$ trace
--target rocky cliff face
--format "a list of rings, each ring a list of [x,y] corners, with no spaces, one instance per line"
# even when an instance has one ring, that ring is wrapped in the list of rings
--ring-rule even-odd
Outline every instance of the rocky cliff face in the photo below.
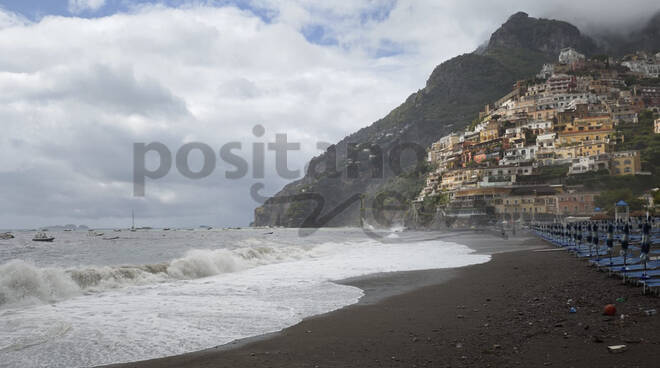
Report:
[[[492,34],[489,43],[489,48],[497,48],[514,49],[519,48],[536,51],[551,55],[558,55],[562,48],[572,46],[583,53],[592,54],[598,49],[594,41],[588,37],[582,35],[576,27],[563,21],[531,18],[525,12],[518,12],[510,17],[508,21]]]
[[[638,51],[645,51],[654,54],[660,52],[660,12],[657,12],[651,19],[646,26],[639,30],[627,35],[613,35],[599,36],[598,39],[600,46],[606,53],[620,56]]]
[[[545,62],[556,60],[560,50],[565,47],[573,47],[584,53],[592,54],[598,51],[593,41],[581,34],[577,28],[565,22],[532,18],[524,13],[516,13],[492,35],[487,46],[476,52],[455,57],[437,66],[430,76],[424,88],[409,96],[406,101],[383,118],[343,139],[323,154],[312,159],[309,171],[304,178],[287,185],[275,196],[255,210],[255,225],[287,226],[291,227],[312,226],[355,226],[359,224],[360,214],[359,196],[363,195],[372,200],[378,193],[395,190],[408,200],[419,189],[414,186],[423,178],[414,174],[400,175],[402,170],[411,169],[418,161],[412,146],[424,149],[444,135],[463,128],[476,117],[482,107],[508,93],[515,81],[533,76]],[[351,145],[359,145],[356,157],[349,157],[348,152]],[[365,207],[373,207],[374,203],[367,203]],[[335,171],[327,169],[336,165]]]

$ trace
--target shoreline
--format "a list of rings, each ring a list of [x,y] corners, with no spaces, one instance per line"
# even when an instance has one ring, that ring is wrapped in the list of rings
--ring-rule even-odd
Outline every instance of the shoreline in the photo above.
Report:
[[[370,274],[346,279],[333,281],[334,283],[356,287],[362,290],[364,294],[357,302],[327,313],[307,317],[297,324],[277,331],[235,340],[228,343],[205,349],[173,356],[151,359],[143,361],[105,365],[99,367],[136,367],[153,362],[191,355],[200,355],[215,354],[242,348],[251,344],[276,338],[287,330],[307,321],[319,318],[360,306],[377,304],[389,298],[409,293],[427,287],[442,284],[459,276],[458,270],[470,266],[410,271],[404,271]],[[466,246],[473,250],[473,254],[486,254],[491,255],[501,253],[518,251],[523,248],[528,250],[547,247],[547,243],[528,234],[510,239],[500,238],[488,232],[478,231],[466,231],[462,232],[455,232],[439,233],[436,237],[428,238],[429,241],[438,240],[455,243]],[[532,241],[532,245],[524,243]],[[155,363],[157,367],[161,363]],[[492,258],[488,262],[492,262]]]
[[[660,309],[660,299],[642,296],[638,288],[628,287],[563,252],[533,252],[534,248],[551,248],[541,239],[530,244],[519,244],[520,250],[513,246],[519,238],[505,240],[505,246],[491,239],[483,243],[471,236],[458,235],[461,241],[473,240],[471,248],[486,252],[494,251],[490,262],[457,268],[374,275],[340,281],[364,289],[366,294],[358,303],[324,314],[307,318],[295,325],[274,333],[240,340],[218,347],[176,356],[109,366],[114,367],[251,367],[260,366],[283,367],[379,367],[383,366],[406,367],[545,366],[576,367],[611,366],[652,367],[660,357],[660,321],[657,316],[645,316],[644,309]],[[622,297],[626,302],[617,303],[618,317],[602,317],[602,307]],[[627,351],[620,354],[608,353],[607,345],[627,345]],[[568,303],[577,307],[577,313],[569,313]],[[458,239],[442,239],[460,243]],[[519,243],[530,239],[521,237]]]

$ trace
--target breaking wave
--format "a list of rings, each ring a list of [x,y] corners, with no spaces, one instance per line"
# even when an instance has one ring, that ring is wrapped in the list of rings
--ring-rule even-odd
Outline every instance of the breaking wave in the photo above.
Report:
[[[32,263],[21,260],[13,260],[0,265],[0,307],[15,306],[44,303],[50,303],[84,294],[129,286],[171,281],[195,279],[239,271],[258,266],[313,257],[316,253],[309,250],[313,248],[293,247],[269,247],[264,246],[248,248],[207,250],[191,250],[182,257],[168,262],[154,264],[119,266],[97,266],[76,268],[38,267]]]

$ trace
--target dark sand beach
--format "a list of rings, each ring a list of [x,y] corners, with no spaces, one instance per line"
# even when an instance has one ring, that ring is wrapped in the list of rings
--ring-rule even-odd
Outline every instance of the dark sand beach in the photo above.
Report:
[[[548,246],[538,239],[527,237],[507,240],[485,235],[460,235],[444,239],[469,245],[481,252],[493,254],[491,262],[461,268],[375,275],[343,282],[362,288],[366,294],[360,303],[330,313],[305,320],[280,332],[190,354],[120,365],[114,367],[435,367],[656,367],[660,358],[660,315],[646,316],[645,310],[660,309],[660,298],[641,295],[641,289],[624,285],[618,280],[595,270],[564,252],[539,252],[534,250]],[[616,303],[617,313],[615,317],[602,316],[603,305]],[[627,350],[616,354],[608,352],[607,346],[623,344]],[[575,306],[577,313],[569,313],[569,306]]]

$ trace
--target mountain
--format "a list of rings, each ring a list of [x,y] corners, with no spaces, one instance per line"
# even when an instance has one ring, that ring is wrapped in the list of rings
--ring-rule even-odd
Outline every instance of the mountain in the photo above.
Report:
[[[596,43],[571,24],[561,21],[534,18],[520,12],[511,16],[491,37],[487,45],[472,53],[457,56],[437,66],[430,75],[424,88],[409,96],[406,101],[383,118],[343,139],[323,154],[312,159],[305,177],[287,185],[278,193],[255,210],[255,225],[299,227],[316,226],[357,226],[360,220],[360,195],[367,199],[366,208],[373,207],[379,192],[395,191],[408,200],[418,193],[424,177],[424,167],[413,168],[416,162],[422,161],[424,157],[416,158],[412,149],[400,150],[412,142],[420,155],[424,154],[423,150],[443,136],[463,128],[476,118],[483,107],[510,92],[515,81],[534,76],[544,63],[555,61],[562,48],[573,47],[589,56],[600,52]],[[347,153],[350,145],[358,145],[358,157],[349,157]],[[403,175],[398,168],[399,157],[402,167],[408,174]],[[383,171],[373,170],[374,164]],[[331,169],[336,161],[336,171]],[[387,159],[394,156],[394,162]]]
[[[520,49],[532,50],[544,53],[548,55],[558,55],[562,48],[571,46],[584,53],[589,54],[593,54],[597,49],[596,43],[590,38],[582,35],[576,27],[568,23],[561,21],[545,19],[538,19],[530,17],[525,12],[518,12],[510,17],[507,22],[492,34],[488,46],[489,48]]]
[[[611,34],[598,36],[598,41],[605,52],[609,54],[620,56],[633,53],[636,51],[645,51],[651,53],[657,53],[660,49],[660,12],[657,12],[643,28],[626,35]]]

